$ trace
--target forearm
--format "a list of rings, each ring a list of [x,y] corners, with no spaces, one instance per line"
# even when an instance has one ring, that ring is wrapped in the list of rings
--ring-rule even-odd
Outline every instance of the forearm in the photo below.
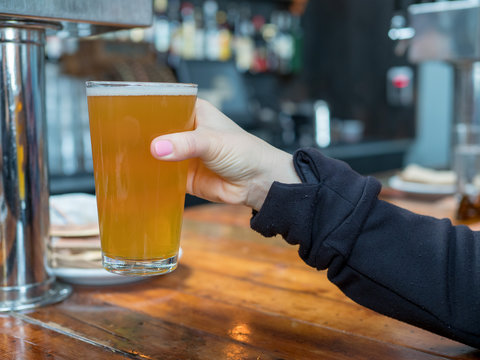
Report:
[[[297,156],[296,165],[303,184],[299,185],[274,184],[261,211],[252,220],[252,226],[266,235],[282,234],[291,244],[300,244],[299,254],[308,264],[319,269],[329,268],[328,273],[330,280],[355,301],[379,312],[478,347],[480,346],[480,241],[477,234],[465,227],[453,227],[448,220],[439,220],[415,214],[376,199],[381,186],[373,179],[360,176],[339,162],[306,152]],[[277,204],[284,204],[279,212]]]
[[[480,250],[480,239],[478,234],[463,226],[454,227],[449,220],[442,220],[415,214],[378,200],[373,207],[348,257],[344,259],[334,259],[329,268],[328,277],[347,295],[361,304],[384,314],[480,348],[480,261],[478,257]]]

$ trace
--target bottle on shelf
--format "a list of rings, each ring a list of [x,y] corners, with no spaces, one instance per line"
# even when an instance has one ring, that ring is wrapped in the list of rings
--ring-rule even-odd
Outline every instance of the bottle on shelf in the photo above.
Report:
[[[169,18],[167,14],[168,4],[168,0],[155,0],[154,5],[155,16],[154,18],[153,29],[154,35],[153,37],[154,47],[156,51],[163,54],[168,52],[171,44],[170,42],[171,36],[170,29],[170,22]]]
[[[218,60],[220,56],[219,30],[217,26],[217,22],[216,17],[218,10],[218,3],[214,0],[206,0],[203,5],[204,20],[205,26],[205,50],[206,59],[211,60]]]
[[[250,14],[248,8],[244,8],[240,11],[238,24],[235,28],[234,39],[234,43],[235,62],[238,70],[242,72],[246,72],[250,70],[254,61],[255,45],[253,40],[254,28],[250,20]]]
[[[194,5],[188,2],[184,2],[181,7],[181,17],[182,21],[181,26],[182,45],[181,52],[182,58],[189,60],[195,59],[196,55],[195,51],[196,31],[195,10]]]

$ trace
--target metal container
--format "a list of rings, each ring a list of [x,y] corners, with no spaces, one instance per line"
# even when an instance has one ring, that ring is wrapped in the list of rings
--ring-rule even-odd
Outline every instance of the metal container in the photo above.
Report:
[[[1,258],[2,270],[0,276],[0,311],[24,309],[61,300],[70,294],[70,287],[55,282],[53,277],[48,274],[45,265],[46,244],[49,234],[49,208],[46,145],[46,127],[44,99],[45,88],[44,69],[44,52],[45,28],[58,28],[58,25],[34,22],[0,21],[0,84],[0,109],[2,115],[0,119],[1,178],[0,183],[0,216]]]
[[[472,61],[480,58],[480,43],[478,39],[480,36],[480,0],[463,0],[461,1],[456,1],[428,3],[412,5],[408,8],[410,25],[414,30],[415,34],[410,44],[408,56],[410,61],[417,63],[432,60],[439,60],[451,62]]]

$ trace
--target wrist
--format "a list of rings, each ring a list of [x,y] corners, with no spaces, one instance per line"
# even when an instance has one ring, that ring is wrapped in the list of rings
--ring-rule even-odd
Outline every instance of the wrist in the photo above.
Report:
[[[248,191],[246,199],[246,205],[258,211],[260,210],[273,183],[278,182],[288,184],[302,183],[296,172],[293,163],[293,156],[283,151],[276,151],[274,157],[267,159],[269,165],[264,167],[262,173],[252,179],[248,187]]]

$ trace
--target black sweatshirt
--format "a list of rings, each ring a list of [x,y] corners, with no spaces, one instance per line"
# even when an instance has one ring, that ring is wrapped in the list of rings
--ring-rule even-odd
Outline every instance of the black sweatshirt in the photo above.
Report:
[[[316,149],[301,149],[294,154],[294,166],[303,184],[273,184],[260,211],[251,218],[251,227],[265,236],[282,235],[289,244],[299,244],[299,255],[307,264],[320,270],[328,268],[328,278],[349,297],[358,303],[383,314],[480,349],[480,232],[475,232],[464,226],[453,226],[449,220],[418,215],[378,199],[380,184],[376,179],[359,175],[343,162],[325,157]]]

